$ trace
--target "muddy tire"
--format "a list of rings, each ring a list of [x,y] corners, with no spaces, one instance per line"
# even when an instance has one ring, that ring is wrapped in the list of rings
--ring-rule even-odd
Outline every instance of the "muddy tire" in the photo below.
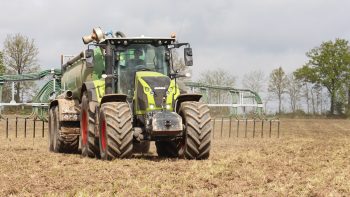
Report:
[[[158,156],[159,157],[164,157],[175,158],[179,156],[178,152],[179,150],[179,143],[177,143],[173,141],[156,141],[155,143]]]
[[[76,153],[78,150],[78,137],[77,135],[65,136],[61,135],[61,128],[62,124],[59,120],[59,111],[58,106],[54,106],[52,110],[53,110],[53,122],[52,120],[53,126],[52,125],[53,130],[52,134],[53,148],[53,152],[64,153]]]
[[[211,140],[211,135],[212,129],[210,113],[208,106],[205,103],[195,102],[182,102],[179,112],[183,118],[183,122],[185,125],[185,131],[183,139],[179,149],[179,156],[188,159],[206,159],[210,156]]]
[[[85,93],[84,91],[82,98],[80,116],[81,119],[80,124],[81,153],[84,157],[99,157],[99,147],[97,142],[96,144],[95,135],[95,114],[90,110],[89,106],[89,102],[86,91]]]
[[[150,141],[143,141],[139,143],[134,143],[133,146],[133,153],[137,153],[142,154],[148,153],[150,149]]]
[[[133,151],[133,144],[132,119],[132,115],[128,104],[124,102],[109,102],[107,103],[103,103],[100,110],[99,122],[100,124],[99,129],[100,135],[99,139],[101,159],[108,160],[112,160],[116,158],[131,158]]]
[[[54,113],[53,108],[50,108],[49,111],[49,117],[48,121],[49,125],[48,138],[48,143],[49,151],[53,152],[54,151],[53,142],[54,138],[53,137],[53,133],[54,127],[53,129],[54,121]]]

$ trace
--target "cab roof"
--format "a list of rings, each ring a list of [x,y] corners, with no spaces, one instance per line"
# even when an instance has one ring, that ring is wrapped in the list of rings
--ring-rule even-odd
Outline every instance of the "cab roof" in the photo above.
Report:
[[[173,38],[169,38],[155,37],[119,37],[117,38],[107,38],[101,42],[99,43],[102,44],[107,44],[107,42],[112,43],[110,44],[122,45],[139,44],[143,44],[162,45],[171,45],[175,43],[177,39]]]

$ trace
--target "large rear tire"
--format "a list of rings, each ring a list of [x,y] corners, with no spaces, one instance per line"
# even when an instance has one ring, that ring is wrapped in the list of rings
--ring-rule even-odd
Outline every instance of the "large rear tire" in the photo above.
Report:
[[[132,156],[133,146],[132,118],[132,115],[128,104],[124,102],[109,102],[107,103],[103,103],[100,110],[99,122],[100,126],[99,129],[100,133],[100,151],[101,159],[108,160],[112,160],[116,158],[129,158]]]
[[[192,102],[182,102],[179,112],[182,117],[183,117],[183,121],[185,125],[185,131],[182,143],[180,143],[181,147],[179,150],[179,156],[188,159],[206,159],[210,156],[212,124],[211,123],[210,111],[207,105],[203,103],[191,101]]]
[[[80,115],[81,119],[80,124],[81,154],[85,157],[99,157],[99,152],[98,148],[99,148],[98,144],[94,143],[96,142],[95,137],[95,114],[90,110],[89,106],[89,102],[86,91],[85,93],[84,91],[82,98]]]
[[[53,152],[54,150],[53,144],[54,144],[53,142],[54,138],[53,140],[54,127],[53,129],[54,123],[54,111],[53,113],[54,108],[50,108],[49,111],[49,119],[48,121],[49,125],[48,140],[49,151]]]
[[[53,132],[51,133],[53,137],[52,142],[53,140],[53,152],[64,153],[76,153],[78,150],[78,136],[76,135],[69,135],[67,136],[61,135],[61,128],[62,124],[59,120],[59,111],[58,106],[54,106],[52,110],[53,110],[53,122],[52,120],[53,126]]]

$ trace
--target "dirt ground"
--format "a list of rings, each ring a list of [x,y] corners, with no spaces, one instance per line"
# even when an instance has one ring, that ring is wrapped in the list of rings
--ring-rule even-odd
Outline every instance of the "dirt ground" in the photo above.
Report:
[[[151,146],[151,153],[125,160],[115,160],[110,162],[93,159],[83,158],[79,155],[49,153],[47,147],[47,138],[41,138],[41,133],[37,134],[37,138],[33,139],[29,130],[25,140],[23,136],[23,130],[19,131],[18,138],[14,137],[14,127],[10,124],[10,134],[7,140],[4,130],[5,126],[4,121],[0,121],[0,196],[118,196],[284,196],[350,196],[350,120],[303,120],[281,119],[280,139],[273,135],[272,138],[250,137],[245,138],[241,133],[239,137],[219,138],[221,130],[217,126],[210,159],[202,161],[192,161],[173,159],[160,159],[156,157],[155,148]],[[227,124],[222,128],[227,132]]]

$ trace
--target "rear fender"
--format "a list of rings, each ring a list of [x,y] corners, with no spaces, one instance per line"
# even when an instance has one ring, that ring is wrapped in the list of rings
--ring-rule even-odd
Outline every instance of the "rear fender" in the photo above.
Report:
[[[79,106],[79,102],[78,100],[70,99],[56,99],[50,102],[50,108],[54,106],[58,106],[59,108],[59,121],[79,121],[80,118],[79,117],[80,111]]]
[[[93,80],[95,81],[84,82],[81,90],[81,96],[80,101],[82,98],[82,96],[85,91],[87,92],[88,100],[90,101],[89,104],[90,111],[94,113],[98,102],[100,102],[104,94],[104,81],[100,80]]]
[[[175,102],[175,112],[179,112],[178,111],[180,107],[182,102],[189,101],[194,101],[198,102],[201,99],[202,95],[198,94],[180,94],[177,98]]]

